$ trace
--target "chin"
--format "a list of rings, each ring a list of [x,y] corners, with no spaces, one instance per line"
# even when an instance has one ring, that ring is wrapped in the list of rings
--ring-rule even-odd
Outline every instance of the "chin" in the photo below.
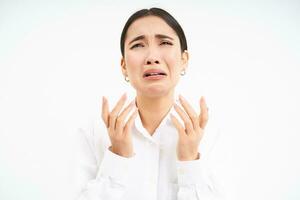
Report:
[[[145,96],[151,97],[154,98],[161,97],[169,95],[172,90],[171,88],[167,88],[162,86],[151,86],[153,87],[143,88],[143,89],[141,93],[142,94]]]

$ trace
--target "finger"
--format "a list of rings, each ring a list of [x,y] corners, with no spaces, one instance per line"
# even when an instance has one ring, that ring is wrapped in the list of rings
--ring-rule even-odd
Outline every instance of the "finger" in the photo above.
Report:
[[[115,123],[116,119],[118,116],[118,114],[123,106],[126,100],[126,93],[124,93],[117,103],[113,110],[112,111],[109,115],[109,126],[110,124],[109,129],[110,127],[111,131],[114,131],[115,129]]]
[[[184,109],[186,113],[187,113],[193,124],[194,129],[198,129],[199,127],[199,119],[198,115],[194,110],[192,107],[182,95],[179,95],[179,98],[180,102]]]
[[[102,99],[102,119],[104,122],[107,128],[109,127],[109,123],[108,119],[109,113],[109,107],[107,99],[103,96]]]
[[[135,119],[136,118],[138,114],[138,110],[136,106],[135,109],[135,110],[130,117],[127,122],[124,128],[124,134],[126,134],[130,133],[131,129]]]
[[[122,133],[123,131],[123,130],[125,123],[125,119],[128,115],[129,113],[135,105],[135,101],[132,101],[122,112],[119,116],[116,121],[116,130],[118,133]]]
[[[179,115],[183,121],[186,129],[187,131],[187,133],[192,133],[193,131],[193,126],[191,120],[188,116],[184,111],[182,108],[180,108],[175,102],[174,106],[175,110]]]
[[[200,100],[200,108],[201,110],[199,118],[199,123],[201,128],[204,129],[208,121],[208,110],[204,97],[202,96]]]
[[[173,123],[178,132],[180,137],[185,136],[186,136],[185,130],[184,128],[176,117],[172,114],[170,114],[171,118],[171,120]]]

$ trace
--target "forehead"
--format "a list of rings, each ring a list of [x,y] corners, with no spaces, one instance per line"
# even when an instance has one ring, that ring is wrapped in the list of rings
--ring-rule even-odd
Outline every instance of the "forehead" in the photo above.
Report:
[[[155,16],[147,16],[136,20],[130,25],[127,31],[126,37],[126,41],[130,40],[130,39],[140,35],[145,35],[145,37],[157,35],[155,34],[161,34],[173,37],[174,39],[178,38],[176,33],[164,20],[159,17]]]

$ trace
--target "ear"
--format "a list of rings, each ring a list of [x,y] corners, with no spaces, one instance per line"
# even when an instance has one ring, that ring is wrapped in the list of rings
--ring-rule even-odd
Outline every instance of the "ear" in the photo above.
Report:
[[[182,52],[182,66],[183,70],[186,70],[188,66],[189,54],[187,50],[184,50],[183,54]]]
[[[121,59],[120,65],[121,65],[122,74],[125,76],[127,76],[127,71],[125,61],[123,56]]]

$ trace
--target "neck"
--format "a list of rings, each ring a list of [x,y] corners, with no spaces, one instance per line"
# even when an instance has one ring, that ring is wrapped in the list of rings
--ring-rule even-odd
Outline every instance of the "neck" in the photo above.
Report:
[[[170,92],[168,95],[160,97],[151,97],[140,95],[138,94],[136,98],[136,103],[138,108],[142,123],[144,127],[149,133],[151,136],[164,118],[167,114],[173,105],[174,99],[174,92]]]

